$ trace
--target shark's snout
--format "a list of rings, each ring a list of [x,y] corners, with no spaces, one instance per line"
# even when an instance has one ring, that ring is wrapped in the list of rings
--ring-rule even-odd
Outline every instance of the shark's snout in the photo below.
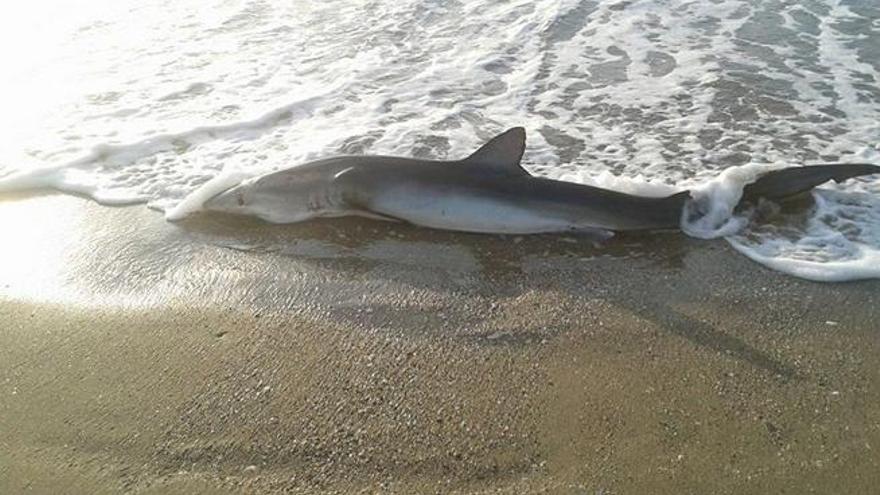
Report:
[[[235,186],[212,197],[204,203],[204,208],[208,210],[219,211],[233,211],[238,210],[246,205],[245,194],[244,188],[240,186]]]

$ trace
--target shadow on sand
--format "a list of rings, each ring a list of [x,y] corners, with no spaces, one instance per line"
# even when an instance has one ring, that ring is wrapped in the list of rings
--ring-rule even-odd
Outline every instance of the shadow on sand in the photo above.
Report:
[[[330,269],[404,280],[410,288],[420,281],[423,288],[437,289],[488,299],[513,298],[528,290],[543,289],[561,293],[575,303],[598,299],[625,309],[641,319],[707,350],[723,353],[784,379],[797,378],[795,369],[733,334],[690,316],[676,309],[669,294],[651,287],[650,277],[681,277],[688,254],[721,241],[699,241],[674,232],[622,235],[600,244],[590,239],[567,235],[540,235],[522,236],[469,234],[440,231],[403,224],[355,218],[329,219],[290,225],[273,225],[249,218],[215,214],[196,216],[177,225],[207,242],[238,250],[278,255]],[[540,328],[522,328],[515,332],[469,335],[471,339],[486,345],[526,345],[547,337],[548,325],[556,333],[570,329],[571,324],[548,322]],[[361,323],[381,323],[391,320],[413,324],[411,309],[373,302],[373,310],[368,316],[361,313],[349,315]],[[407,272],[442,271],[461,284],[439,284],[436,277],[407,277]],[[473,326],[493,315],[488,309],[479,317],[460,315],[456,323]],[[620,277],[636,278],[639,283],[620,283]],[[690,288],[683,292],[692,293],[701,288]]]

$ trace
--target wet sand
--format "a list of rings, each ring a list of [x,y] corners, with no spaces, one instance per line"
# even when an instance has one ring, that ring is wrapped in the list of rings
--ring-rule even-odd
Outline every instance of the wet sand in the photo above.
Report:
[[[740,256],[721,241],[698,241],[675,234],[623,237],[597,248],[587,240],[557,236],[517,237],[462,235],[357,219],[278,227],[229,217],[210,217],[172,225],[144,207],[107,208],[67,195],[0,199],[0,276],[0,493],[496,493],[873,493],[880,481],[880,283],[816,284],[772,272]]]

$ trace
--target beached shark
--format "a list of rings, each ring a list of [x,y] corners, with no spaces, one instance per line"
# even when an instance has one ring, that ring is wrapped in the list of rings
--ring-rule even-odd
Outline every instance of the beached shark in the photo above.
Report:
[[[318,217],[357,215],[405,222],[438,229],[482,233],[523,234],[569,232],[605,238],[618,231],[677,229],[680,225],[685,204],[691,197],[688,190],[662,198],[638,196],[591,186],[533,176],[519,165],[525,148],[525,130],[518,126],[499,135],[463,160],[439,161],[387,156],[341,156],[319,160],[250,179],[211,198],[204,204],[207,210],[250,215],[275,223],[291,223]],[[799,194],[830,180],[841,181],[861,175],[880,173],[880,166],[864,164],[837,164],[790,168],[769,172],[744,188],[742,200],[779,199]]]

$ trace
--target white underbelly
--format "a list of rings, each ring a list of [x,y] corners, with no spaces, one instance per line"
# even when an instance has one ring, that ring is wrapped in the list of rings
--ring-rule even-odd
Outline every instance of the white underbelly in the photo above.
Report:
[[[523,234],[561,232],[577,230],[576,226],[562,219],[546,215],[542,215],[540,211],[532,210],[525,207],[478,198],[467,198],[429,201],[400,201],[397,197],[373,202],[370,207],[381,214],[391,216],[418,225],[440,229],[480,233]]]

